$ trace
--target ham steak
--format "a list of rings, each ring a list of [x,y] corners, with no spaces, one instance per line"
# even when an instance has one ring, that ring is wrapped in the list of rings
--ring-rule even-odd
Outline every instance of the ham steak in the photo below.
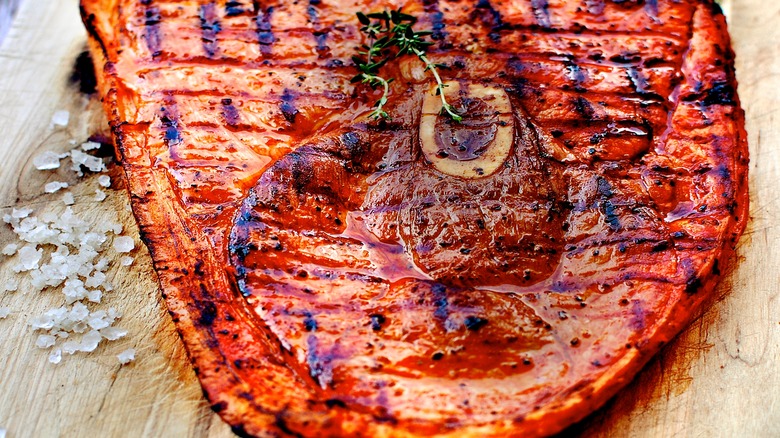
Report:
[[[712,0],[433,0],[378,2],[362,0],[80,0],[102,94],[144,242],[149,246],[167,303],[212,407],[242,436],[533,436],[554,434],[600,406],[631,379],[658,349],[691,321],[710,295],[747,222],[747,146],[725,18]],[[414,57],[400,57],[382,68],[393,81],[385,120],[368,117],[380,92],[349,81],[357,73],[350,60],[362,40],[355,14],[391,8],[419,17],[416,28],[432,30],[431,61],[442,64],[447,98],[464,117],[459,123],[440,115],[441,104],[422,65]]]

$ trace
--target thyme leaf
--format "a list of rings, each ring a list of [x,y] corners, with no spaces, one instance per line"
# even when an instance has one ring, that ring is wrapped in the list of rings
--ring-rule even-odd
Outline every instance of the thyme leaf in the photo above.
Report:
[[[417,20],[414,16],[402,12],[398,9],[370,13],[356,12],[357,18],[361,25],[360,31],[367,36],[368,43],[361,46],[358,50],[358,54],[352,57],[353,62],[360,73],[352,78],[352,83],[359,82],[369,85],[372,89],[383,88],[383,95],[374,103],[374,110],[369,117],[390,119],[384,108],[387,102],[390,90],[389,85],[394,79],[388,79],[380,75],[380,69],[392,59],[406,55],[415,55],[425,66],[425,72],[430,71],[436,82],[436,94],[441,97],[442,107],[442,113],[450,117],[454,121],[459,122],[463,119],[446,100],[444,90],[447,85],[443,83],[437,69],[445,66],[431,62],[426,55],[428,47],[434,44],[426,39],[433,32],[427,31],[414,31],[413,26]]]

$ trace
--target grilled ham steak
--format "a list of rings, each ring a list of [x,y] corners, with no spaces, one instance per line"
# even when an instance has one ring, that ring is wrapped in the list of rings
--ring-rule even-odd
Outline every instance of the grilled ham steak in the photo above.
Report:
[[[747,147],[725,19],[711,0],[436,0],[380,2],[354,0],[240,1],[150,0],[82,0],[82,10],[99,73],[100,86],[142,234],[151,252],[167,302],[212,406],[239,434],[261,436],[529,436],[553,434],[597,408],[626,383],[655,352],[689,322],[710,294],[747,221]],[[349,59],[362,41],[354,12],[399,8],[421,19],[417,26],[433,30],[430,59],[446,65],[447,96],[464,115],[462,124],[440,117],[429,79],[416,59],[404,56],[382,70],[393,81],[387,121],[367,118],[379,93],[348,81],[356,73]]]

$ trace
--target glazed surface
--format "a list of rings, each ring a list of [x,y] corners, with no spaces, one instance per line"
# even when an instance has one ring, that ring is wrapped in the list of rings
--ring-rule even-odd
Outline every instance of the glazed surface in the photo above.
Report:
[[[134,209],[152,253],[172,312],[215,409],[245,433],[342,434],[360,430],[369,435],[552,433],[595,409],[628,380],[657,349],[687,323],[711,289],[747,219],[746,146],[725,20],[708,1],[563,1],[375,3],[323,1],[309,2],[86,1],[82,3],[94,54],[103,66],[101,90],[131,187]],[[474,87],[505,93],[510,111],[494,112],[479,100],[460,95],[455,105],[468,115],[460,126],[439,117],[431,123],[438,160],[425,153],[424,100],[432,85],[415,58],[402,58],[385,68],[394,78],[386,122],[367,119],[378,93],[349,81],[355,72],[350,60],[361,40],[354,12],[401,7],[434,32],[430,58],[449,67],[441,74],[464,90]],[[490,152],[500,128],[511,125],[511,146],[491,171],[475,165]],[[449,161],[465,165],[470,178],[447,173]]]

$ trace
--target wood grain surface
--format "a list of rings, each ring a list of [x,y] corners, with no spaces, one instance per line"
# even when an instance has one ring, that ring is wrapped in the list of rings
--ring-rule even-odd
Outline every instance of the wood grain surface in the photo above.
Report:
[[[95,224],[114,216],[137,241],[134,266],[113,268],[107,273],[116,290],[106,295],[107,302],[125,313],[119,325],[130,330],[127,338],[101,346],[93,353],[65,357],[59,365],[48,364],[46,351],[34,347],[36,336],[27,324],[30,318],[64,302],[61,292],[24,292],[30,285],[23,283],[18,292],[0,294],[0,307],[11,307],[11,316],[0,321],[0,424],[10,438],[36,436],[113,436],[230,437],[231,432],[208,407],[162,301],[147,250],[140,243],[117,166],[109,168],[114,183],[102,204],[91,199],[98,185],[95,176],[80,179],[66,170],[42,172],[32,167],[32,158],[44,150],[66,151],[72,148],[68,140],[84,141],[91,134],[107,130],[98,101],[81,94],[70,79],[76,57],[84,50],[86,36],[79,18],[77,0],[24,0],[0,49],[0,215],[14,207],[29,206],[38,211],[62,211],[61,193],[43,195],[44,183],[57,180],[71,182],[80,215]],[[726,273],[709,308],[673,342],[664,349],[626,389],[594,415],[564,432],[563,436],[608,437],[780,437],[780,262],[780,253],[775,248],[780,242],[780,55],[780,2],[773,0],[736,0],[721,2],[728,16],[737,60],[740,98],[746,111],[750,145],[751,221],[738,249],[738,259]],[[60,108],[71,112],[71,124],[65,129],[51,127],[51,115]],[[129,347],[137,349],[136,362],[121,367],[115,355]],[[12,261],[0,255],[0,287],[12,274]],[[0,248],[16,238],[4,223],[0,228]]]

